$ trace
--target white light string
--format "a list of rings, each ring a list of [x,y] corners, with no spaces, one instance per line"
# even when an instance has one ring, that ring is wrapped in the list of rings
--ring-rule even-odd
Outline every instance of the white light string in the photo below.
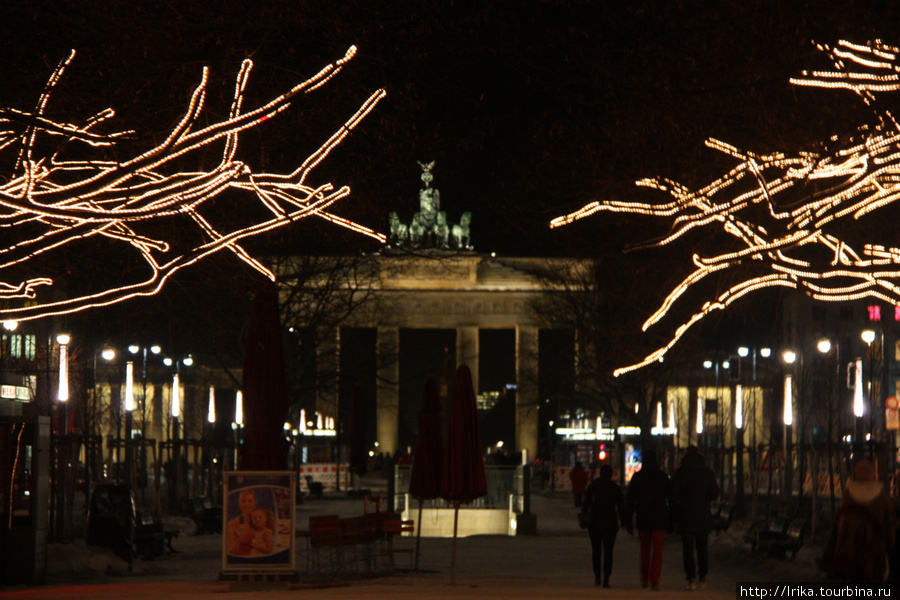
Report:
[[[223,249],[271,279],[275,276],[241,247],[238,242],[313,216],[385,243],[385,235],[333,213],[334,204],[350,195],[349,187],[330,184],[310,185],[305,182],[314,168],[330,154],[386,95],[384,90],[375,91],[336,132],[288,174],[255,172],[249,164],[236,159],[240,134],[264,123],[289,108],[294,101],[327,83],[357,52],[352,46],[345,55],[313,76],[253,110],[243,111],[245,92],[253,64],[245,59],[237,76],[229,115],[221,120],[203,112],[209,73],[205,67],[185,112],[162,142],[126,160],[116,160],[122,151],[116,146],[133,131],[97,132],[98,126],[115,117],[112,109],[103,110],[81,124],[53,120],[44,113],[57,84],[76,55],[74,51],[55,69],[33,112],[0,107],[0,151],[14,151],[13,166],[0,176],[0,227],[7,230],[0,245],[0,270],[16,268],[40,255],[99,235],[134,255],[147,269],[143,279],[61,300],[52,292],[53,278],[43,274],[20,281],[0,281],[0,320],[25,320],[70,313],[157,293],[174,273]],[[271,217],[223,229],[213,218],[215,201],[230,189],[263,206]],[[207,170],[186,171],[173,166],[219,143],[223,145],[220,162]],[[196,226],[204,239],[180,249],[189,237],[176,227],[161,227],[161,221],[186,218]],[[109,156],[88,160],[77,150],[83,143],[109,152]],[[57,149],[46,155],[37,155],[47,139],[59,138]],[[160,231],[170,231],[177,239],[160,239]]]
[[[703,228],[717,228],[738,241],[738,249],[726,253],[713,247],[709,256],[693,255],[694,271],[675,286],[644,324],[644,331],[664,318],[676,302],[712,274],[727,270],[737,274],[738,283],[702,303],[702,307],[676,327],[669,342],[637,363],[614,371],[617,376],[659,361],[692,326],[714,311],[726,309],[733,302],[757,290],[779,286],[799,290],[819,301],[845,301],[869,297],[900,305],[900,248],[865,243],[859,251],[852,244],[825,231],[826,226],[842,220],[856,220],[893,203],[900,195],[900,127],[890,112],[881,109],[877,125],[860,127],[852,140],[832,139],[827,150],[802,152],[790,157],[778,152],[761,156],[712,138],[706,145],[739,161],[736,167],[697,191],[663,178],[640,180],[636,185],[668,193],[674,200],[657,204],[614,200],[595,201],[570,214],[551,220],[551,228],[560,227],[602,211],[673,219],[667,234],[630,248],[658,247],[674,242],[686,233]],[[835,71],[806,71],[790,82],[803,86],[850,89],[871,106],[877,93],[900,90],[900,50],[877,41],[863,45],[842,41],[835,46],[817,45],[833,60]]]

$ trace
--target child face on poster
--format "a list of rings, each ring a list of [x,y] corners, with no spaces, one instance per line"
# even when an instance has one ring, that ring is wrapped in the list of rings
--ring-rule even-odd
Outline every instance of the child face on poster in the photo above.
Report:
[[[267,511],[263,509],[255,509],[251,514],[251,521],[254,528],[258,530],[264,529],[268,527],[268,518]]]

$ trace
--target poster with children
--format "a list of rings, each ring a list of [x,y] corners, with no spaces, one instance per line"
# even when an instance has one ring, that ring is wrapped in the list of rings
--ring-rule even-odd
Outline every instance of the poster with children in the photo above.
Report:
[[[288,471],[234,471],[225,474],[224,502],[225,526],[223,530],[223,570],[294,570],[294,539],[295,473]]]

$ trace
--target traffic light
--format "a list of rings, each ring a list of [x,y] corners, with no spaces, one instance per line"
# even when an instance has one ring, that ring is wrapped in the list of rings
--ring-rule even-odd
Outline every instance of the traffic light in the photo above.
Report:
[[[599,449],[598,456],[599,461],[604,462],[608,459],[608,455],[605,444],[601,444]]]

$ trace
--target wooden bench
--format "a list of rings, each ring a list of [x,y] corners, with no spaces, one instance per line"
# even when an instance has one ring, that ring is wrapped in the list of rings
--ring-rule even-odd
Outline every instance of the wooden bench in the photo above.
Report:
[[[190,500],[191,516],[196,525],[196,535],[207,533],[222,533],[223,510],[221,506],[214,506],[211,500],[206,497],[195,497]]]
[[[154,523],[150,515],[142,511],[137,511],[136,516],[135,528],[133,534],[133,542],[136,555],[147,560],[153,560],[166,554],[167,544],[166,532],[163,523]]]
[[[809,529],[809,520],[803,517],[790,517],[779,513],[768,520],[760,522],[752,536],[749,531],[744,539],[750,542],[753,552],[763,552],[772,557],[785,557],[789,551],[792,561],[801,548]]]
[[[768,542],[766,551],[769,556],[784,558],[789,552],[791,561],[795,558],[802,546],[809,529],[809,520],[801,517],[796,517],[791,519],[783,535],[775,537]]]
[[[736,508],[734,504],[720,503],[713,514],[712,519],[712,530],[717,533],[728,530],[733,521],[734,513]]]

